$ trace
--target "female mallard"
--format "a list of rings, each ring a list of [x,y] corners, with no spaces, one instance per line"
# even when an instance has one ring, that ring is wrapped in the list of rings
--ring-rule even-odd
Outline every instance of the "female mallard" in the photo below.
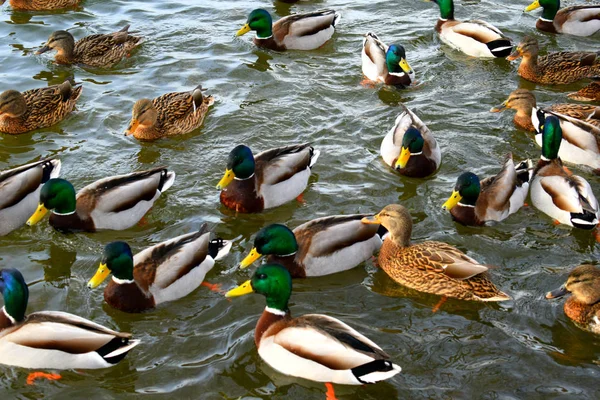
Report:
[[[578,327],[596,334],[600,334],[600,268],[589,264],[576,267],[569,275],[566,283],[559,288],[547,293],[545,298],[549,299],[560,298],[570,293],[571,295],[564,305],[564,312]]]
[[[325,10],[287,16],[273,23],[270,13],[263,9],[255,9],[250,14],[245,25],[235,35],[241,36],[252,30],[256,32],[256,36],[253,41],[259,47],[267,48],[280,51],[289,50],[311,50],[319,48],[333,36],[336,24],[341,16],[333,10]]]
[[[546,56],[538,57],[539,49],[538,41],[533,37],[527,35],[510,56],[506,58],[511,61],[523,57],[518,69],[518,74],[522,77],[528,80],[536,83],[552,85],[563,84],[569,84],[582,79],[600,77],[600,55],[596,52],[560,52],[548,53]]]
[[[365,218],[362,222],[382,225],[390,232],[383,243],[378,259],[379,266],[395,281],[407,287],[423,292],[465,300],[480,301],[503,301],[511,299],[508,295],[497,289],[495,285],[490,281],[486,272],[488,267],[467,256],[459,250],[445,243],[433,241],[428,241],[417,244],[411,244],[412,222],[410,214],[406,208],[397,204],[387,205],[380,213],[371,218]]]
[[[366,78],[374,82],[383,82],[384,84],[402,87],[408,86],[415,80],[415,74],[406,60],[406,56],[404,46],[397,44],[393,44],[388,47],[386,44],[380,41],[376,34],[368,31],[363,41],[363,47],[361,55],[362,59],[362,70]]]
[[[220,200],[223,205],[238,212],[247,213],[259,212],[265,209],[276,207],[292,200],[301,194],[307,186],[311,172],[311,168],[316,162],[320,153],[308,143],[271,149],[260,153],[254,157],[251,150],[247,146],[241,145],[237,146],[230,152],[225,173],[216,188],[221,189]]]
[[[534,10],[540,7],[544,7],[541,17],[536,21],[536,28],[539,30],[552,33],[564,33],[579,36],[589,36],[600,30],[600,5],[582,5],[567,7],[560,10],[560,0],[534,0],[525,10],[526,12]]]
[[[0,291],[4,298],[5,305],[0,311],[0,364],[29,368],[56,369],[96,369],[110,367],[122,360],[132,348],[141,342],[132,339],[130,334],[117,332],[75,315],[57,311],[44,311],[25,315],[28,302],[28,288],[21,273],[15,269],[0,269]]]
[[[131,51],[141,43],[142,38],[128,34],[129,24],[119,31],[108,34],[97,34],[88,36],[81,39],[76,42],[71,34],[66,31],[57,31],[52,33],[47,42],[36,54],[41,54],[51,50],[57,50],[55,57],[55,61],[60,64],[82,64],[91,67],[111,68],[120,62],[124,57],[128,57]]]
[[[354,215],[341,215],[325,217],[312,220],[297,227],[292,231],[282,224],[272,224],[260,230],[255,238],[253,248],[240,264],[240,268],[246,268],[263,255],[268,255],[267,262],[283,264],[289,271],[293,278],[302,278],[326,275],[343,271],[353,268],[370,258],[381,246],[382,238],[386,231],[383,227],[361,223],[362,218],[368,217],[368,214],[356,214]]]
[[[569,98],[579,101],[589,101],[600,102],[600,82],[593,82],[576,92],[568,94]]]
[[[450,198],[444,203],[443,207],[450,211],[453,219],[465,225],[483,225],[489,221],[501,221],[519,210],[523,205],[529,189],[529,183],[533,170],[533,163],[528,159],[515,166],[511,153],[507,153],[501,171],[496,175],[485,178],[480,182],[478,176],[470,172],[465,172],[459,176]]]
[[[401,368],[390,361],[390,357],[376,344],[340,320],[321,314],[309,314],[293,319],[288,308],[288,304],[292,291],[292,281],[289,272],[279,264],[265,264],[258,268],[251,279],[227,293],[225,297],[235,297],[255,292],[265,296],[267,305],[256,326],[254,338],[260,357],[275,370],[286,375],[307,379],[312,381],[352,385],[358,385],[378,382],[392,377],[400,372]]]
[[[113,278],[104,290],[104,299],[111,306],[122,311],[131,313],[140,312],[153,308],[161,303],[175,300],[185,297],[201,285],[207,272],[211,270],[217,260],[228,254],[232,243],[218,238],[211,239],[212,234],[204,223],[199,231],[183,235],[152,246],[133,256],[131,249],[127,243],[118,241],[109,243],[105,246],[103,259],[95,275],[88,283],[88,287],[92,289],[100,285],[112,272]]]
[[[440,9],[440,17],[435,27],[436,32],[438,33],[441,40],[448,45],[470,56],[476,57],[487,58],[495,57],[504,58],[508,56],[512,49],[512,44],[510,39],[506,37],[498,28],[484,21],[478,20],[473,20],[462,22],[454,19],[454,7],[453,0],[427,0],[437,3]]]
[[[61,166],[60,160],[51,158],[32,163],[8,170],[0,172],[0,236],[6,235],[16,229],[24,225],[27,220],[36,209],[42,185],[50,179],[59,177]]]
[[[22,93],[15,90],[8,90],[0,94],[0,132],[11,134],[19,134],[51,126],[61,121],[73,110],[82,90],[82,86],[78,85],[73,88],[69,80],[64,83],[43,88],[28,90]]]
[[[139,140],[153,140],[165,137],[189,133],[201,126],[210,106],[214,104],[214,98],[210,96],[204,97],[202,93],[202,86],[200,85],[191,91],[185,92],[168,93],[153,99],[140,99],[133,105],[132,119],[125,135],[132,135]]]
[[[69,8],[73,8],[78,6],[81,0],[9,0],[11,7],[16,10],[37,11],[42,11],[55,10]],[[0,5],[4,4],[6,0],[0,0]]]
[[[413,177],[424,178],[434,173],[439,168],[441,161],[441,153],[438,145],[430,130],[414,113],[404,106],[402,106],[403,112],[396,118],[395,125],[386,135],[383,140],[380,147],[380,152],[385,163],[402,175]]]
[[[51,226],[60,231],[83,231],[94,232],[98,230],[123,230],[129,228],[139,222],[150,209],[161,193],[171,187],[175,179],[175,173],[168,170],[164,167],[159,167],[150,170],[109,177],[99,180],[83,188],[75,196],[75,189],[71,183],[63,179],[51,179],[45,183],[40,192],[38,208],[26,223],[30,226],[39,222],[50,209],[52,211],[49,221]]]
[[[562,162],[558,155],[562,140],[562,131],[558,117],[551,115],[546,117],[543,125],[542,154],[535,169],[531,184],[531,198],[534,206],[560,223],[583,229],[594,229],[598,223],[599,213],[598,202],[588,182],[580,176],[572,175],[564,170]]]

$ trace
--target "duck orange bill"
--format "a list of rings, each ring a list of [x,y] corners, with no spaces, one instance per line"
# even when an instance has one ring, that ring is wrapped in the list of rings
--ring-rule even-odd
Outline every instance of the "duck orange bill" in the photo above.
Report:
[[[408,74],[410,74],[412,71],[411,67],[405,59],[401,59],[399,65],[404,72]]]
[[[37,51],[34,53],[37,55],[43,54],[44,53],[52,49],[47,45],[45,45]]]
[[[410,150],[406,147],[402,147],[401,153],[396,162],[394,166],[395,169],[400,169],[405,168],[411,156]]]
[[[93,289],[97,287],[109,276],[110,272],[110,270],[105,263],[101,263],[99,266],[97,271],[90,281],[87,283],[88,288]]]
[[[246,268],[259,259],[259,258],[263,255],[258,252],[256,248],[252,248],[252,249],[248,255],[242,260],[240,264],[240,268],[242,269]]]
[[[225,297],[237,297],[245,295],[251,293],[255,292],[254,291],[251,284],[251,280],[248,280],[241,285],[229,291],[225,294]]]
[[[516,47],[514,51],[508,56],[505,58],[509,61],[512,61],[518,59],[521,55],[521,51],[520,47]]]
[[[125,130],[125,135],[132,135],[137,129],[139,125],[139,121],[135,119],[133,119],[130,123],[126,131]]]
[[[217,185],[217,189],[222,189],[226,187],[232,182],[235,177],[235,175],[231,169],[226,169],[226,170],[223,176]]]
[[[41,202],[38,206],[38,207],[32,216],[28,219],[27,224],[27,225],[31,226],[36,224],[45,216],[48,211],[48,209]]]
[[[564,296],[569,293],[567,289],[566,290],[566,285],[562,285],[562,286],[554,290],[547,293],[545,297],[547,298],[545,299],[550,299],[559,298]]]
[[[501,104],[501,105],[494,107],[490,109],[490,112],[500,112],[504,111],[507,107],[507,101],[506,101]]]
[[[369,224],[380,224],[379,214],[377,214],[371,217],[363,217],[361,220],[362,223]]]
[[[442,208],[449,210],[450,210],[459,203],[462,198],[462,197],[459,192],[455,191],[453,191],[451,195],[448,199],[442,206]]]
[[[236,36],[241,36],[249,32],[251,29],[249,25],[250,24],[245,24],[243,27],[236,32]]]
[[[540,7],[541,7],[539,0],[534,0],[530,5],[526,7],[524,11],[527,12],[534,10]]]

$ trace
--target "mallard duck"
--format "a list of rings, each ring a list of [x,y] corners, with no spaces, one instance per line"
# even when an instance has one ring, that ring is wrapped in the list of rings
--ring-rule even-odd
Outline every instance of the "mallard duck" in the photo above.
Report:
[[[130,350],[139,344],[139,340],[132,340],[130,334],[117,332],[83,318],[69,313],[56,311],[43,311],[25,315],[28,302],[29,291],[21,273],[15,269],[0,269],[0,291],[4,298],[5,305],[0,311],[0,364],[29,368],[56,369],[96,369],[110,367],[122,360]]]
[[[582,79],[600,77],[600,53],[596,52],[559,52],[549,53],[545,56],[538,57],[539,47],[537,39],[531,36],[526,36],[523,40],[507,58],[510,61],[523,57],[518,69],[518,74],[522,77],[528,80],[536,83],[552,85],[563,84],[569,84]]]
[[[60,175],[61,164],[60,160],[49,158],[8,170],[0,172],[0,236],[6,235],[24,225],[27,220],[36,209],[41,188],[43,184],[52,178],[56,178]]]
[[[361,55],[362,59],[362,70],[364,75],[370,80],[374,82],[381,82],[388,85],[403,87],[409,86],[415,80],[415,75],[414,71],[407,62],[404,46],[397,44],[393,44],[388,47],[386,44],[380,41],[376,34],[368,31],[363,41],[363,47]]]
[[[487,58],[495,57],[504,58],[510,54],[513,46],[510,39],[506,37],[498,28],[484,21],[478,20],[473,20],[461,22],[454,19],[454,7],[453,0],[426,0],[434,2],[440,7],[440,17],[435,27],[436,32],[438,33],[441,40],[448,45],[470,56],[476,57]]]
[[[487,275],[488,267],[478,262],[454,247],[442,242],[428,241],[417,244],[411,244],[412,222],[410,214],[406,208],[397,204],[392,204],[385,207],[382,211],[371,218],[364,218],[363,222],[383,225],[389,232],[382,245],[378,259],[379,266],[395,281],[407,287],[423,292],[465,300],[489,302],[503,301],[511,299],[508,295],[496,288]]]
[[[214,98],[210,96],[204,97],[202,93],[202,87],[200,84],[191,91],[185,92],[168,93],[153,99],[140,99],[133,105],[132,119],[125,135],[132,135],[139,140],[153,140],[168,136],[186,134],[200,127],[210,107],[214,102]]]
[[[254,157],[251,150],[247,146],[241,145],[237,146],[230,152],[225,173],[216,188],[221,189],[220,200],[223,205],[238,212],[247,213],[259,212],[265,209],[276,207],[292,200],[301,194],[307,186],[312,167],[318,159],[320,152],[314,149],[309,143],[271,149],[260,153]]]
[[[571,295],[564,305],[564,312],[576,325],[583,329],[596,334],[600,334],[600,270],[595,266],[587,264],[576,267],[569,275],[566,283],[557,289],[551,291],[546,294],[546,299],[553,299],[562,297],[570,293]]]
[[[591,101],[600,102],[600,82],[592,82],[587,86],[579,90],[579,91],[568,94],[568,97],[578,101]]]
[[[441,153],[438,145],[433,135],[426,125],[409,109],[402,105],[403,111],[396,119],[394,127],[387,133],[382,142],[380,148],[380,152],[385,163],[402,175],[421,178],[426,177],[436,172],[440,165],[441,161]]]
[[[496,175],[485,178],[480,182],[478,176],[470,172],[464,172],[458,178],[452,194],[442,207],[449,210],[454,220],[466,225],[483,225],[489,221],[501,221],[519,210],[523,205],[528,193],[530,180],[533,172],[533,163],[529,160],[522,161],[516,167],[510,152],[505,157],[501,171]]]
[[[333,36],[336,24],[342,16],[333,10],[324,10],[287,16],[273,23],[270,13],[263,9],[255,9],[250,14],[245,25],[235,35],[241,36],[251,31],[255,31],[256,35],[253,41],[259,47],[280,51],[289,50],[311,50],[319,48]]]
[[[69,8],[73,8],[78,6],[81,0],[9,0],[11,7],[16,10],[39,11],[55,10]],[[6,0],[0,0],[0,5],[4,4]]]
[[[51,50],[57,50],[55,57],[56,64],[81,64],[92,67],[110,68],[119,63],[124,57],[128,57],[131,51],[141,43],[142,38],[128,34],[129,24],[117,32],[106,34],[96,34],[85,37],[76,42],[71,33],[62,30],[53,32],[44,46],[35,53],[39,55]]]
[[[19,134],[54,125],[64,119],[75,107],[76,102],[81,94],[82,86],[76,84],[74,88],[68,80],[63,83],[43,88],[28,90],[21,93],[15,90],[8,90],[0,94],[0,132],[11,134]]]
[[[351,385],[358,385],[378,382],[392,377],[400,372],[401,368],[390,361],[390,357],[376,344],[340,320],[321,314],[309,314],[293,319],[288,308],[288,304],[292,291],[292,281],[288,270],[278,264],[264,264],[255,271],[252,278],[226,294],[227,297],[235,297],[255,292],[265,296],[267,305],[256,326],[254,338],[260,357],[273,368],[283,374],[315,381]]]
[[[302,278],[326,275],[343,271],[353,268],[370,258],[381,246],[382,238],[386,231],[383,227],[365,224],[360,221],[369,214],[331,216],[315,219],[298,226],[292,231],[284,225],[278,224],[272,224],[260,230],[255,237],[253,248],[240,264],[240,268],[246,268],[263,255],[268,255],[267,262],[283,264],[289,271],[293,278]]]
[[[534,10],[543,6],[543,11],[541,16],[536,23],[536,28],[542,31],[553,33],[564,33],[579,36],[589,36],[600,30],[600,5],[582,5],[567,7],[560,10],[560,0],[534,0],[525,10],[526,12]]]
[[[205,276],[212,268],[217,260],[228,254],[232,243],[219,238],[212,238],[205,222],[197,232],[186,234],[152,246],[133,256],[131,249],[127,243],[120,241],[110,243],[105,246],[103,258],[95,276],[88,282],[88,287],[92,289],[98,287],[112,272],[113,278],[104,290],[104,299],[111,306],[122,311],[133,313],[148,310],[164,302],[176,300],[185,297],[201,285]]]
[[[543,125],[542,154],[535,169],[531,184],[531,198],[534,206],[560,223],[583,229],[594,229],[598,223],[599,213],[598,202],[589,184],[584,178],[571,174],[564,170],[562,162],[558,155],[562,140],[562,132],[559,119],[551,115],[546,117]]]
[[[58,178],[48,180],[41,189],[38,208],[26,223],[33,226],[44,217],[48,210],[52,211],[49,221],[51,226],[60,231],[81,231],[94,232],[98,230],[122,230],[127,229],[136,224],[150,209],[161,193],[170,188],[175,180],[175,173],[168,170],[164,167],[159,167],[150,170],[109,177],[99,180],[83,188],[75,196],[75,190],[72,184],[66,180]]]

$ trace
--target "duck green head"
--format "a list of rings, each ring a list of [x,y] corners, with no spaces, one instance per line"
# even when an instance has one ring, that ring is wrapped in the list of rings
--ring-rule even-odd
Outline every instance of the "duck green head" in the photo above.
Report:
[[[254,246],[250,253],[241,261],[240,268],[245,268],[249,266],[263,255],[270,255],[285,256],[295,254],[298,250],[298,245],[294,233],[289,228],[284,225],[278,224],[272,224],[260,230],[256,236],[254,242]]]
[[[437,3],[440,9],[440,18],[446,20],[450,20],[454,19],[454,9],[453,0],[428,0],[426,1],[431,1]]]
[[[7,314],[17,322],[22,321],[25,317],[26,308],[28,303],[28,288],[21,273],[16,269],[2,269],[0,272],[0,291],[4,298],[4,307]]]
[[[64,215],[73,214],[76,210],[76,195],[75,190],[71,183],[64,179],[54,178],[47,181],[42,187],[40,194],[40,199],[38,207],[34,214],[27,220],[27,225],[34,225],[40,221],[50,209],[57,214]]]
[[[543,6],[542,18],[548,20],[553,20],[560,8],[560,0],[534,0],[527,8],[526,6],[525,13],[536,9]]]
[[[388,47],[386,54],[386,63],[389,73],[399,73],[403,72],[408,75],[412,74],[412,70],[406,59],[405,48],[401,45],[393,44]]]
[[[258,38],[269,38],[272,34],[272,18],[269,12],[263,9],[254,9],[249,15],[246,23],[241,29],[237,31],[236,36],[241,36],[251,31],[255,31]]]
[[[253,176],[255,171],[255,161],[251,150],[246,145],[238,145],[229,154],[225,173],[224,175],[217,185],[217,189],[222,189],[229,185],[234,178],[242,180],[247,179]]]
[[[226,297],[236,297],[248,294],[253,292],[264,295],[266,298],[267,307],[282,312],[288,312],[288,302],[292,292],[292,280],[289,271],[279,264],[264,264],[257,269],[254,273],[252,279],[245,282],[241,285],[227,292]]]
[[[466,205],[475,206],[481,190],[479,177],[472,172],[465,172],[459,176],[456,183],[453,191],[451,195],[442,207],[448,210],[450,210],[460,202]]]
[[[126,243],[122,241],[115,241],[106,245],[104,249],[103,257],[96,273],[88,283],[88,288],[92,289],[98,286],[112,273],[115,278],[125,281],[134,281],[133,272],[134,265],[133,256],[130,246]]]
[[[418,155],[422,153],[424,144],[424,140],[419,130],[412,126],[410,126],[404,134],[401,146],[401,153],[396,162],[394,167],[397,169],[405,168],[411,156]]]
[[[542,130],[542,160],[550,160],[557,159],[562,139],[562,131],[559,120],[556,116],[550,115],[545,118],[543,125],[539,128]]]

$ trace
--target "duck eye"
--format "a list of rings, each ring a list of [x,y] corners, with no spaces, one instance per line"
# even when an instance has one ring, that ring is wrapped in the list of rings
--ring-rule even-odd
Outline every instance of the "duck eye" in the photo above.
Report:
[[[267,275],[263,273],[261,273],[257,275],[257,278],[263,280],[261,279],[266,279],[267,277]]]

